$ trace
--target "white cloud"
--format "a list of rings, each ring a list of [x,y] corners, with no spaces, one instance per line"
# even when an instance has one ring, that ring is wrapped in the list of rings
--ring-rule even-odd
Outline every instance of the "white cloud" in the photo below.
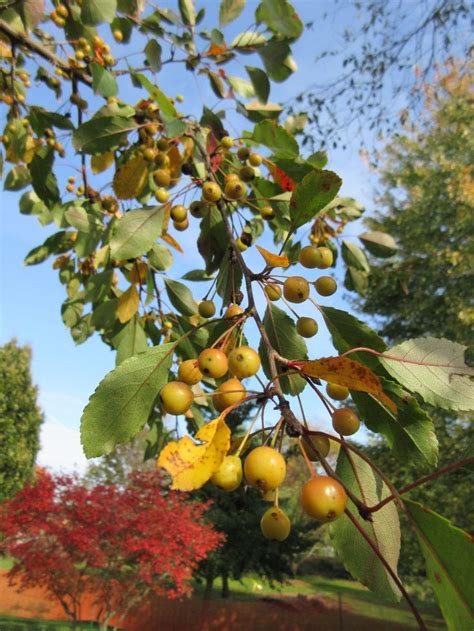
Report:
[[[40,466],[45,467],[56,472],[71,472],[76,471],[80,473],[84,472],[87,466],[88,462],[83,453],[82,447],[80,443],[80,436],[79,431],[65,425],[55,418],[48,415],[47,420],[42,424],[40,439],[41,447],[38,455],[37,462]]]

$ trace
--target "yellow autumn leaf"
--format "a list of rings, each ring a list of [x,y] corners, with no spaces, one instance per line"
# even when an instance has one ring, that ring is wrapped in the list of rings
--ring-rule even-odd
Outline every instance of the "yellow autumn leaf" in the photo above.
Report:
[[[37,150],[40,146],[40,141],[30,136],[28,136],[26,140],[25,147],[25,151],[23,157],[23,162],[28,165],[33,159],[35,155]]]
[[[181,253],[184,253],[183,249],[175,238],[168,234],[162,234],[161,237],[163,240],[175,249]]]
[[[304,375],[323,379],[323,380],[343,386],[353,390],[365,392],[373,395],[394,412],[397,408],[393,402],[383,391],[381,383],[378,377],[368,368],[362,364],[347,357],[328,357],[317,360],[304,361],[295,363]]]
[[[98,174],[103,172],[109,168],[114,162],[115,157],[113,151],[109,151],[109,152],[92,156],[91,161],[91,169],[94,174]]]
[[[172,145],[167,154],[170,160],[169,168],[172,181],[180,178],[182,174],[181,169],[182,159],[178,148],[176,145]]]
[[[193,155],[195,146],[194,144],[194,140],[192,138],[188,137],[183,137],[181,140],[184,149],[183,154],[183,162],[187,162]]]
[[[12,52],[11,45],[7,37],[2,34],[0,36],[0,59],[12,58]]]
[[[107,244],[98,249],[94,254],[94,267],[97,269],[106,265],[110,252],[110,246]]]
[[[148,174],[148,164],[140,154],[129,160],[120,167],[116,172],[113,179],[113,189],[118,199],[132,199],[138,196],[145,186]]]
[[[183,491],[190,491],[202,487],[218,469],[229,449],[231,432],[224,419],[226,414],[221,414],[218,418],[204,425],[197,433],[195,438],[203,444],[196,444],[190,436],[185,436],[178,441],[174,441],[167,444],[162,451],[157,462],[158,466],[163,468],[169,473],[173,480],[171,488]]]
[[[120,297],[119,299],[116,313],[118,318],[121,323],[126,323],[137,313],[139,306],[139,295],[135,286],[131,285]]]
[[[289,266],[290,262],[287,256],[283,256],[271,253],[262,247],[257,245],[256,248],[264,259],[268,266],[273,267],[280,267],[285,268]]]

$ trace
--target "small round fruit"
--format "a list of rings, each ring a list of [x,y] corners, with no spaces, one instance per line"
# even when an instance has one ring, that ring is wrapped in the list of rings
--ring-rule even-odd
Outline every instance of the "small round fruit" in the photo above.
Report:
[[[235,243],[240,252],[243,252],[247,250],[249,246],[242,241],[241,237],[238,237],[235,241]]]
[[[158,169],[153,172],[153,178],[156,185],[162,187],[169,187],[171,180],[171,175],[169,170],[165,169]]]
[[[249,182],[255,179],[255,171],[253,167],[251,166],[243,166],[239,171],[239,175],[241,180],[245,182]]]
[[[198,360],[198,365],[203,375],[217,379],[224,376],[228,370],[228,360],[226,355],[220,350],[213,348],[205,349],[200,353]]]
[[[332,277],[328,276],[322,276],[316,280],[314,284],[317,291],[320,295],[325,297],[333,295],[337,289],[337,283]]]
[[[123,32],[117,29],[113,31],[113,35],[114,39],[118,42],[122,42],[123,40]]]
[[[317,334],[318,329],[318,325],[316,321],[312,318],[308,317],[300,317],[297,321],[296,327],[298,334],[303,337],[308,338],[312,337]]]
[[[207,207],[205,203],[198,201],[193,201],[190,206],[189,210],[191,215],[196,218],[201,218],[203,217],[207,214],[209,210],[208,205]]]
[[[218,470],[211,476],[210,480],[214,485],[223,490],[228,492],[233,491],[239,487],[241,483],[243,475],[241,459],[235,455],[227,455],[223,460]]]
[[[232,137],[228,136],[224,136],[221,141],[221,144],[224,149],[230,149],[232,148],[234,144],[234,140]]]
[[[242,198],[246,193],[247,189],[245,183],[239,179],[237,180],[232,180],[226,183],[224,191],[226,197],[233,200],[237,200]]]
[[[271,540],[284,541],[289,536],[291,528],[291,522],[290,520],[283,510],[276,506],[273,506],[266,511],[262,517],[260,524],[261,531],[265,538]]]
[[[158,167],[162,168],[167,169],[170,167],[170,160],[169,156],[165,153],[161,151],[159,151],[155,157],[155,163]]]
[[[316,476],[307,481],[302,487],[300,499],[303,510],[311,517],[322,522],[328,522],[333,521],[339,517],[344,512],[347,501],[347,496],[345,491],[341,484],[336,480],[327,476]]]
[[[327,247],[322,246],[317,248],[316,249],[318,259],[317,262],[316,267],[320,269],[324,269],[329,268],[333,264],[334,258],[332,251]]]
[[[251,153],[248,159],[249,162],[251,166],[256,167],[260,166],[262,164],[263,160],[262,156],[260,154],[256,153]]]
[[[173,415],[177,415],[184,414],[190,407],[193,401],[194,397],[192,390],[187,384],[180,381],[171,381],[162,388],[160,392],[160,399],[163,407],[166,412]]]
[[[182,103],[184,100],[184,96],[181,94],[177,94],[175,98],[176,101],[180,103]]]
[[[278,488],[284,481],[286,474],[286,465],[285,460],[281,454],[277,450],[267,446],[261,446],[252,450],[248,455],[244,464],[244,472],[247,483],[251,486],[258,488],[264,492]]]
[[[259,355],[254,349],[248,346],[241,346],[232,350],[229,356],[228,362],[229,364],[229,368],[233,375],[239,379],[250,377],[256,374],[260,368],[261,362]]]
[[[271,301],[276,301],[280,299],[282,294],[282,291],[280,286],[275,284],[266,284],[264,290],[268,297]]]
[[[66,6],[61,4],[60,4],[58,5],[57,5],[55,10],[58,15],[63,18],[64,18],[68,17],[69,13],[69,12]]]
[[[168,200],[170,196],[169,192],[165,189],[164,188],[160,188],[155,191],[155,197],[158,202],[162,203],[166,203]]]
[[[301,303],[305,301],[309,296],[309,282],[303,277],[295,276],[286,279],[283,286],[283,294],[286,299],[290,302],[297,303]]]
[[[350,436],[357,432],[360,426],[360,421],[356,413],[351,408],[341,408],[334,411],[332,415],[332,424],[335,431],[344,436]]]
[[[269,219],[274,218],[275,214],[274,210],[270,205],[266,205],[262,207],[261,206],[260,211],[261,217],[264,219]]]
[[[235,304],[231,304],[227,309],[224,314],[224,318],[229,319],[231,319],[244,313],[244,310],[240,306]]]
[[[203,376],[198,366],[196,359],[190,359],[182,362],[179,367],[178,372],[178,378],[183,382],[188,385],[195,385],[202,380]]]
[[[313,246],[305,246],[300,252],[299,258],[299,262],[305,267],[309,269],[317,268],[317,263],[319,259],[317,252],[317,248]]]
[[[235,378],[231,378],[220,385],[217,389],[213,399],[214,406],[218,412],[221,412],[232,405],[238,403],[245,398],[246,392],[245,388],[239,380]]]
[[[154,148],[148,147],[147,148],[143,150],[143,156],[146,161],[153,162],[155,159],[156,154],[156,150]]]
[[[180,222],[173,222],[173,224],[174,228],[178,231],[185,231],[189,226],[189,222],[188,218],[187,218]]]
[[[326,386],[326,392],[331,399],[338,401],[342,401],[348,398],[349,394],[349,390],[347,387],[332,383],[328,382]]]
[[[172,207],[170,213],[171,219],[176,222],[181,222],[186,220],[187,218],[187,209],[182,205],[179,204]]]
[[[205,318],[210,318],[214,316],[216,312],[216,308],[214,302],[211,300],[204,300],[200,302],[198,307],[198,311],[201,316]]]
[[[240,147],[237,152],[237,155],[240,160],[244,161],[248,159],[250,155],[250,151],[249,148],[245,147]]]
[[[226,183],[233,181],[239,181],[240,179],[237,173],[227,173],[224,177],[225,184]]]
[[[207,201],[212,202],[216,202],[222,197],[222,192],[218,184],[214,182],[208,182],[203,183],[202,192],[203,198]]]
[[[160,138],[157,142],[157,146],[160,151],[166,151],[169,149],[169,145],[168,140],[164,138]]]
[[[326,458],[329,453],[330,449],[330,441],[327,437],[323,436],[311,435],[307,435],[302,439],[303,445],[308,456],[310,460],[314,461],[318,459],[316,454],[312,447],[313,446],[315,447],[323,458]]]

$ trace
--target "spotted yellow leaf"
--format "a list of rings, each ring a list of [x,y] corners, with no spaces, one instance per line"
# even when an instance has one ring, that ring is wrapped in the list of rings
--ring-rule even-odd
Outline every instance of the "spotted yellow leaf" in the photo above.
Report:
[[[132,199],[138,196],[143,189],[147,180],[148,172],[148,164],[141,155],[137,155],[129,160],[120,167],[116,172],[113,179],[113,189],[118,199]]]
[[[384,393],[379,378],[368,368],[362,364],[347,357],[329,357],[316,360],[303,361],[294,363],[300,370],[302,374],[313,377],[320,378],[326,381],[347,387],[352,390],[365,392],[371,394],[378,399],[392,411],[396,411],[396,407],[392,400]]]
[[[272,253],[268,251],[262,247],[257,245],[256,247],[257,249],[264,259],[268,266],[273,267],[280,267],[285,268],[289,266],[290,262],[287,256],[282,256]]]
[[[224,419],[226,414],[221,414],[218,418],[204,425],[197,433],[195,437],[202,444],[197,444],[191,437],[185,436],[178,441],[174,441],[167,444],[160,454],[157,464],[168,472],[173,480],[171,488],[183,491],[190,491],[202,487],[218,469],[229,449],[231,432]]]
[[[135,286],[131,285],[120,297],[119,299],[116,313],[118,318],[121,323],[126,323],[137,313],[139,306],[139,295]]]
[[[115,152],[111,151],[106,153],[94,155],[91,159],[91,169],[94,174],[98,174],[103,172],[109,168],[114,162],[114,153]]]

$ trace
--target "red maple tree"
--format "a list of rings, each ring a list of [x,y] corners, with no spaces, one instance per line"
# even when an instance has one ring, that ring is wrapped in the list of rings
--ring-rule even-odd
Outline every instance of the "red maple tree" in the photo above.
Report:
[[[0,551],[14,558],[14,564],[8,575],[11,584],[24,588],[41,586],[60,602],[72,625],[81,618],[81,607],[86,597],[93,597],[97,607],[96,619],[104,630],[112,617],[123,618],[129,610],[152,594],[178,597],[191,590],[189,580],[197,564],[221,543],[223,537],[204,521],[207,504],[188,500],[186,495],[169,491],[158,473],[136,473],[131,476],[126,486],[100,485],[89,489],[75,476],[53,476],[41,471],[35,483],[27,486],[11,500],[3,504],[0,510]]]

